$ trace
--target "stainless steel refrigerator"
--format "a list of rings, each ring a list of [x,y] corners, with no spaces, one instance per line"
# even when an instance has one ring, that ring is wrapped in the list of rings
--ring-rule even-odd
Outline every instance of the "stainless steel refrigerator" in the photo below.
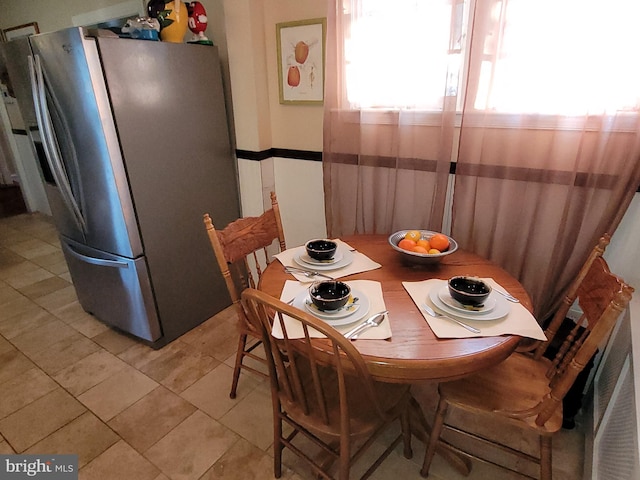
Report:
[[[80,305],[100,320],[160,348],[231,304],[201,221],[207,211],[220,228],[239,217],[237,174],[230,144],[217,47],[205,45],[182,44],[93,36],[84,28],[73,28],[17,40],[3,45],[7,66],[29,134],[37,151],[45,188]]]

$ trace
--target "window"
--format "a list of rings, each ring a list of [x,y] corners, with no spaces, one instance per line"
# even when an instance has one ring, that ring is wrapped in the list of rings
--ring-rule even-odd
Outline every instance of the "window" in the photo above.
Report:
[[[444,95],[456,95],[461,60],[463,3],[452,4],[451,0],[366,0],[345,5],[345,14],[351,27],[351,35],[345,42],[347,101],[352,108],[414,108],[422,110],[442,110]]]
[[[411,109],[427,111],[442,111],[445,98],[458,96],[457,105],[461,110],[463,94],[469,95],[469,108],[499,113],[571,115],[588,113],[597,114],[616,111],[638,111],[640,107],[640,65],[634,53],[640,48],[640,30],[636,27],[640,14],[640,2],[635,0],[444,0],[345,0],[345,19],[350,25],[350,38],[345,39],[346,83],[346,103],[351,108],[374,109]]]

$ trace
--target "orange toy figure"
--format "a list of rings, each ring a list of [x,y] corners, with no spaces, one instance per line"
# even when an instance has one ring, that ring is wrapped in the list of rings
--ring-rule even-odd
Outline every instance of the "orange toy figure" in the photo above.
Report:
[[[194,1],[187,4],[189,16],[188,25],[190,30],[194,35],[193,39],[188,43],[196,43],[213,45],[212,43],[205,35],[205,31],[207,27],[208,20],[204,6],[198,1]]]

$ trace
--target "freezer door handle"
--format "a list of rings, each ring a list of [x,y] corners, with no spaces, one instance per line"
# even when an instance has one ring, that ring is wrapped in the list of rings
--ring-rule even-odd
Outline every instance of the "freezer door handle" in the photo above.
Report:
[[[111,260],[101,259],[84,255],[78,252],[65,242],[61,242],[62,247],[72,256],[83,262],[98,266],[110,267],[115,268],[127,268],[130,266],[125,262]]]
[[[83,216],[73,195],[70,184],[59,154],[47,105],[43,72],[39,56],[35,55],[28,57],[29,69],[31,80],[31,86],[36,116],[39,127],[43,134],[42,142],[48,162],[56,182],[59,188],[62,198],[67,207],[71,212],[75,222],[82,232],[86,231],[86,224]]]

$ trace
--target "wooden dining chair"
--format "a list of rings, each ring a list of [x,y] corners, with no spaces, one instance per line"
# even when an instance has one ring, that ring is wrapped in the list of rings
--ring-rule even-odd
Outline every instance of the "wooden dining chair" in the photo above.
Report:
[[[271,201],[272,207],[259,216],[241,218],[229,224],[222,230],[216,230],[209,215],[204,213],[204,223],[220,269],[238,316],[239,336],[231,389],[230,398],[235,398],[241,370],[244,369],[265,377],[267,376],[266,360],[253,352],[261,343],[261,338],[248,321],[240,304],[242,290],[251,287],[256,287],[264,269],[272,260],[267,250],[277,239],[279,251],[284,251],[286,247],[284,233],[281,221],[279,208],[275,192],[271,192]],[[260,371],[244,361],[247,357],[264,365],[264,371]]]
[[[317,478],[348,480],[353,465],[384,431],[396,421],[400,420],[401,432],[360,478],[367,479],[400,442],[404,440],[404,457],[411,458],[411,435],[409,423],[409,406],[411,398],[408,385],[379,383],[373,380],[361,355],[352,343],[327,323],[258,290],[248,289],[242,293],[243,304],[247,311],[247,316],[256,330],[260,329],[267,354],[272,396],[274,431],[274,476],[280,478],[282,471],[282,454],[285,447],[307,462]],[[282,330],[284,339],[277,339],[271,335],[273,322],[277,322]],[[303,338],[292,338],[290,326],[285,320],[285,316],[296,326]],[[326,339],[310,338],[312,328],[324,335]],[[338,477],[332,477],[335,469]],[[309,452],[312,447],[318,452]]]
[[[535,352],[535,356],[539,358],[544,355],[551,342],[555,340],[559,331],[566,319],[570,309],[574,305],[577,295],[578,288],[589,270],[590,267],[596,258],[603,257],[606,249],[610,242],[611,238],[609,234],[605,233],[598,241],[596,245],[592,250],[576,276],[563,296],[561,304],[545,328],[546,342],[524,338],[521,342],[517,350],[519,352]]]
[[[541,480],[552,480],[552,436],[563,426],[563,399],[580,373],[592,358],[600,344],[605,341],[621,313],[628,305],[634,289],[612,273],[601,254],[610,238],[606,235],[600,241],[568,290],[564,302],[545,331],[547,339],[530,352],[515,353],[496,366],[460,380],[439,384],[438,389],[440,397],[421,472],[421,476],[427,476],[437,444],[444,429],[450,429],[485,443],[489,441],[501,450],[539,465]],[[536,434],[539,440],[539,456],[534,456],[445,423],[450,405],[491,420],[492,429],[496,431],[501,420],[521,429]],[[569,310],[576,302],[581,311],[581,317],[563,340],[555,353],[550,356],[547,352],[556,333]]]

